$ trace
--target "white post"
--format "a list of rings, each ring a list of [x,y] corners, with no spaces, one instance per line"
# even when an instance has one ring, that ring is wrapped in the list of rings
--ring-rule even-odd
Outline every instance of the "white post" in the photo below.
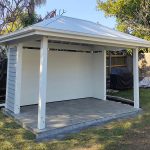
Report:
[[[138,49],[139,48],[133,50],[133,70],[134,84],[134,108],[139,108],[139,77],[138,62]]]
[[[103,55],[104,61],[103,59],[104,63],[104,75],[103,73],[104,77],[104,96],[103,100],[106,100],[106,89],[107,91],[106,82],[106,75],[107,77],[106,72],[106,50],[103,50]]]
[[[14,112],[15,114],[19,114],[20,112],[20,107],[21,93],[21,87],[22,73],[22,55],[23,47],[22,43],[20,43],[17,45],[17,49],[16,64],[16,77],[15,92],[15,97],[14,108]]]
[[[7,75],[6,88],[6,94],[5,103],[5,107],[7,110],[7,106],[8,102],[7,103],[8,99],[8,87],[9,73],[9,59],[10,51],[10,47],[8,48],[7,57]]]
[[[44,129],[45,127],[45,122],[46,106],[46,99],[47,83],[47,69],[48,53],[48,38],[44,37],[43,37],[41,41],[40,58],[40,71],[39,88],[39,95],[38,112],[38,129]]]

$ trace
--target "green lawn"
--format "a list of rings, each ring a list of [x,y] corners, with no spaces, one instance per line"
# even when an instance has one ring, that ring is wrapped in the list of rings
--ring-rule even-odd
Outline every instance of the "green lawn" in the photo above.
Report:
[[[144,111],[142,115],[137,116],[136,118],[116,121],[108,124],[102,127],[93,127],[89,129],[83,131],[77,134],[73,134],[66,138],[60,141],[58,140],[46,142],[37,143],[33,140],[35,138],[33,134],[25,130],[18,125],[11,119],[7,117],[0,113],[0,149],[5,150],[5,149],[12,150],[10,149],[17,150],[42,150],[46,149],[51,150],[103,150],[135,150],[133,149],[140,150],[150,150],[150,89],[140,89],[140,95],[141,105]],[[119,96],[123,96],[130,99],[132,91],[125,91],[116,94]]]
[[[129,99],[133,100],[133,90],[122,90],[124,91],[120,91],[116,93],[108,93],[108,95],[117,96]],[[143,91],[143,89],[140,90]],[[144,90],[145,92],[145,89]],[[140,93],[141,93],[141,92],[140,91]]]

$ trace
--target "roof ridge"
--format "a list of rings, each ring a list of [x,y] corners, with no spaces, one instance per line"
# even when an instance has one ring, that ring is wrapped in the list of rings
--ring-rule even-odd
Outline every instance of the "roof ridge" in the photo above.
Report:
[[[68,18],[72,19],[86,22],[91,23],[98,26],[102,27],[109,30],[110,32],[110,30],[113,31],[117,32],[119,34],[124,34],[126,37],[127,35],[138,39],[139,39],[139,38],[130,34],[119,31],[109,27],[103,25],[99,23],[94,22],[89,20],[85,20],[83,19],[77,18],[66,16],[61,15],[60,14],[60,18],[56,19],[56,22],[58,20],[62,17]],[[59,17],[59,15],[57,16],[55,17]],[[141,38],[140,37],[140,39],[141,39]],[[144,39],[143,38],[143,40],[144,40]]]
[[[48,19],[52,21],[48,23],[45,25],[49,25],[49,24],[54,22],[58,20],[63,16],[61,15],[57,16],[52,18],[55,19],[56,20],[51,20],[53,19],[51,18]],[[58,18],[57,19],[57,17],[58,17]]]
[[[62,16],[64,17],[73,19],[77,20],[81,21],[79,20],[83,21],[94,24],[95,25],[102,27],[112,32],[114,31],[118,33],[119,34],[123,34],[125,36],[129,36],[133,38],[138,38],[136,39],[145,40],[138,37],[131,35],[132,34],[122,32],[109,27],[103,25],[99,23],[96,23],[92,21],[82,19],[78,18],[70,17],[66,16]]]
[[[114,35],[119,37],[124,36],[124,38],[127,38],[127,36],[133,39],[134,37],[134,40],[140,40],[138,39],[143,40],[145,40],[140,38],[139,38],[127,33],[122,32],[109,27],[103,25],[99,23],[96,23],[92,21],[82,19],[78,18],[71,17],[62,15],[56,15],[56,16],[52,18],[46,19],[40,22],[33,25],[33,27],[36,26],[40,26],[43,21],[43,24],[45,20],[46,21],[44,25],[45,26],[46,26],[62,18],[66,19],[65,18],[69,20],[70,19],[74,21],[78,20],[79,22],[81,21],[92,25],[96,27],[96,26],[102,28],[104,29],[102,30],[107,30],[107,31],[111,33],[109,34],[114,34]]]

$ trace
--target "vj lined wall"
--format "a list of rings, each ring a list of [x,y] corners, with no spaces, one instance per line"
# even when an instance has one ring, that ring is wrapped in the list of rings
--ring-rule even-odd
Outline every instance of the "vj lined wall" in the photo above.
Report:
[[[81,98],[89,97],[93,97],[97,98],[104,99],[104,82],[103,75],[104,71],[103,64],[104,66],[102,52],[94,54],[90,53],[62,51],[49,51],[48,60],[48,64],[47,87],[47,102],[51,102],[65,100]],[[38,103],[39,76],[40,54],[40,50],[27,49],[23,49],[22,72],[22,76],[21,99],[21,105],[25,105],[36,104]]]
[[[8,65],[7,70],[8,70],[7,73],[7,86],[6,101],[6,105],[7,109],[12,110],[10,111],[14,111],[14,104],[15,96],[16,80],[16,62],[17,52],[17,48],[15,47],[11,48],[10,48],[8,52],[8,63],[7,67]]]

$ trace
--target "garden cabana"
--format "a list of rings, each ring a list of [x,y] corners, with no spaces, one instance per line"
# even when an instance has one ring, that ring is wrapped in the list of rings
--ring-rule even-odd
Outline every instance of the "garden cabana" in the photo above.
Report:
[[[134,111],[139,109],[139,86],[138,63],[138,49],[150,47],[150,42],[130,35],[113,30],[98,24],[83,20],[61,16],[56,16],[55,18],[49,19],[15,32],[0,37],[0,44],[6,44],[9,46],[8,57],[7,87],[5,111],[24,123],[29,121],[28,127],[36,130],[33,131],[46,131],[46,129],[52,122],[49,117],[50,117],[51,113],[46,113],[46,107],[50,112],[53,110],[59,112],[57,106],[60,105],[59,109],[67,103],[66,108],[69,107],[73,109],[78,102],[81,105],[89,104],[85,109],[101,109],[101,113],[106,110],[106,109],[102,109],[104,104],[104,108],[108,105],[111,111],[106,114],[113,112],[113,109],[121,109],[119,112],[124,109],[129,111],[129,109],[126,105],[114,103],[110,105],[111,102],[106,102],[106,50],[122,50],[126,48],[130,48],[133,49],[133,66],[134,88],[134,108],[128,112]],[[94,108],[90,107],[93,98],[103,103],[95,102]],[[78,114],[82,113],[82,108],[78,107]],[[69,102],[63,100],[72,100],[73,102],[68,106]],[[52,119],[55,120],[58,115],[57,115]],[[34,123],[30,120],[36,120]],[[36,108],[35,103],[39,106]],[[84,98],[88,98],[87,102]],[[33,111],[34,108],[38,111]],[[63,101],[62,104],[58,102]],[[25,115],[25,108],[27,113]],[[37,118],[33,115],[36,114]],[[83,121],[85,119],[81,117]],[[76,122],[72,123],[76,125]]]

